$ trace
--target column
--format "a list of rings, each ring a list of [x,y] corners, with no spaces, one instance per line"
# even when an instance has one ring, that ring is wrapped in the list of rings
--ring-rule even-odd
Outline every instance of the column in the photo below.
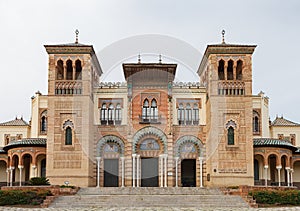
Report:
[[[18,165],[20,175],[18,176],[20,177],[19,180],[19,186],[22,186],[22,170],[24,166],[20,165]]]
[[[8,168],[6,169],[7,177],[7,186],[9,186],[10,182],[10,168]]]
[[[137,166],[137,187],[139,187],[140,175],[140,155],[137,155],[137,160],[136,158]]]
[[[12,188],[13,184],[13,170],[16,168],[12,166],[10,168],[10,185]]]
[[[121,157],[122,171],[122,175],[121,182],[122,186],[120,187],[124,187],[125,172],[125,158],[123,157]]]
[[[267,186],[267,182],[268,170],[268,165],[266,165],[264,166],[265,174],[265,186]]]
[[[136,154],[132,154],[132,160],[133,158],[132,163],[133,161],[132,166],[132,178],[133,182],[132,180],[132,186],[135,187],[135,177],[136,169],[135,165],[136,159]]]
[[[233,66],[233,80],[236,80],[236,74],[237,68],[236,70],[237,64],[238,63],[234,61]]]
[[[175,187],[178,187],[178,163],[179,157],[175,157],[175,179],[176,179],[175,183]]]
[[[96,157],[97,163],[97,187],[100,187],[100,165],[101,157]]]
[[[292,187],[293,185],[293,176],[294,170],[292,169],[290,169],[290,183]]]
[[[164,156],[164,184],[165,182],[164,187],[167,187],[167,159],[168,155],[166,153]]]
[[[200,171],[200,187],[203,187],[203,157],[199,157]]]
[[[224,80],[227,80],[227,73],[228,61],[224,61]]]
[[[75,66],[72,66],[72,79],[75,80],[76,70]]]
[[[36,173],[37,167],[36,165],[32,165],[33,173],[33,177],[36,177]]]
[[[68,66],[64,65],[64,76],[63,74],[64,78],[62,79],[66,80],[67,76],[67,67]]]
[[[289,188],[290,184],[290,167],[287,167],[285,168],[287,172],[287,185]]]
[[[278,184],[279,182],[278,186],[280,187],[281,185],[281,173],[280,173],[282,166],[277,166],[276,169],[277,167],[278,175]]]
[[[160,187],[163,187],[163,155],[159,155],[160,170]]]

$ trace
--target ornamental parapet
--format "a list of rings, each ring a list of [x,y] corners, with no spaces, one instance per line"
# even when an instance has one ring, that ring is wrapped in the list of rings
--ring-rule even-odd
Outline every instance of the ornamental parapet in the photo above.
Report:
[[[127,87],[127,83],[125,82],[100,82],[98,86],[98,88],[114,88]]]
[[[200,88],[201,86],[200,82],[173,82],[173,87],[181,87],[179,88],[183,87],[192,88],[192,87],[196,88]]]

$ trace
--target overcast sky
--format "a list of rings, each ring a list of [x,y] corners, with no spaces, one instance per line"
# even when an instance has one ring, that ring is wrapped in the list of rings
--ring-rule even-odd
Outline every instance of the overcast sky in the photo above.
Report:
[[[220,1],[212,0],[208,1],[194,0],[100,0],[64,1],[60,0],[42,1],[28,1],[0,0],[0,39],[1,45],[0,56],[1,70],[0,85],[0,122],[13,119],[18,115],[29,121],[31,114],[30,98],[38,90],[45,94],[47,93],[47,54],[43,46],[45,44],[57,44],[74,42],[74,30],[79,28],[79,43],[92,44],[97,52],[122,39],[138,35],[153,34],[170,36],[188,43],[203,54],[207,44],[221,43],[221,30],[226,29],[226,43],[253,44],[258,45],[253,57],[253,95],[262,90],[270,99],[270,114],[272,121],[277,114],[296,122],[300,122],[300,114],[299,110],[300,98],[298,93],[300,78],[299,54],[300,44],[300,1],[296,0],[253,0],[249,1],[233,0]]]

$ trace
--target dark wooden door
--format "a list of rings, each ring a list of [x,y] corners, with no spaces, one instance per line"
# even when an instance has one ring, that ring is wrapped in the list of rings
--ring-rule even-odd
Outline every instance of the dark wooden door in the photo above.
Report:
[[[104,159],[104,187],[118,187],[119,185],[119,160],[117,159]]]
[[[141,161],[141,186],[144,187],[158,187],[158,158],[142,158]]]
[[[181,183],[183,187],[195,187],[196,185],[196,160],[194,159],[184,159],[181,163]]]

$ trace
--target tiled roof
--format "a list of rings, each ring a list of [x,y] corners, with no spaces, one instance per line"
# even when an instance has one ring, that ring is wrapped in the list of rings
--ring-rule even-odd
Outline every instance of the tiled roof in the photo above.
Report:
[[[285,147],[292,148],[296,150],[297,148],[290,143],[289,141],[277,139],[267,138],[255,138],[257,139],[253,139],[253,143],[254,147],[257,146],[270,146]]]
[[[46,143],[47,139],[43,138],[26,138],[19,140],[11,142],[2,149],[7,150],[11,148],[22,146],[46,146]]]
[[[82,47],[87,46],[85,47],[90,47],[93,45],[89,45],[78,43],[68,43],[64,44],[56,44],[52,46],[62,46],[60,47],[67,46],[78,47]]]
[[[272,122],[272,126],[300,126],[300,124],[293,122],[282,117],[276,117],[276,119]]]
[[[0,126],[28,126],[29,124],[21,118],[20,119],[16,118],[16,119],[6,122],[2,123],[0,123]]]

